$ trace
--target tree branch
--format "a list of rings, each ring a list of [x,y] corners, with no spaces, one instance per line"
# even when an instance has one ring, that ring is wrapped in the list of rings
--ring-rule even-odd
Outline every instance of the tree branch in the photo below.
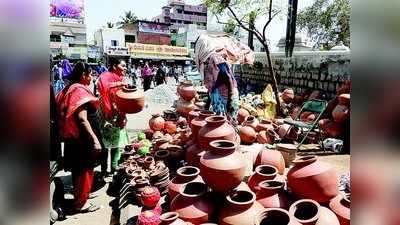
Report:
[[[249,32],[253,33],[262,43],[263,41],[262,36],[257,29],[252,30],[244,25],[242,22],[243,21],[240,21],[238,17],[229,5],[228,7],[227,7],[230,12],[236,21],[238,22],[241,27]]]
[[[273,14],[275,15],[270,16],[269,20],[267,21],[263,28],[263,38],[266,39],[266,29],[268,25],[272,22],[273,18],[281,12],[280,10],[275,13]]]

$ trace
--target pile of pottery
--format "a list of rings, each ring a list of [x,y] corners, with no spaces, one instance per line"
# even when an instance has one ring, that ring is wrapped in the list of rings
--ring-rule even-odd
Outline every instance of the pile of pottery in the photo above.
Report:
[[[350,116],[350,94],[340,94],[337,98],[337,103],[335,107],[335,105],[336,101],[331,101],[328,105],[329,109],[328,107],[327,112],[330,108],[334,107],[331,113],[332,119],[323,119],[319,121],[320,126],[322,130],[326,133],[328,137],[337,138],[338,138],[343,134],[344,130],[344,123],[345,123],[349,120]]]
[[[180,83],[177,88],[177,93],[178,93],[180,97],[176,103],[176,109],[179,114],[187,118],[189,114],[189,112],[195,109],[198,109],[201,104],[196,102],[197,99],[198,101],[198,97],[197,92],[191,81],[186,80]]]

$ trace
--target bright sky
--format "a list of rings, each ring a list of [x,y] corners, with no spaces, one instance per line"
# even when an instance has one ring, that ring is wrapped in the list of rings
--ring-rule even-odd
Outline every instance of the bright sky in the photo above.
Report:
[[[86,0],[85,4],[87,31],[87,38],[89,42],[93,40],[93,33],[98,29],[107,24],[107,22],[115,22],[119,21],[120,16],[123,16],[125,11],[129,11],[130,10],[135,13],[138,18],[143,19],[147,19],[149,20],[161,13],[161,7],[167,5],[168,0]],[[274,21],[270,25],[268,31],[270,40],[273,48],[286,31],[286,17],[281,18],[275,18]],[[299,0],[299,10],[311,4],[315,0]],[[203,0],[186,0],[186,4],[200,4]],[[286,4],[287,0],[277,0],[284,2],[281,4]]]

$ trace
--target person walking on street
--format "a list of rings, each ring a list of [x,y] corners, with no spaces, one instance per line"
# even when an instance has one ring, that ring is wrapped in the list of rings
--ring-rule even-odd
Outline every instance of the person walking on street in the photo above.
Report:
[[[144,67],[141,73],[143,80],[143,85],[144,91],[146,91],[150,88],[153,76],[153,71],[148,64],[148,62],[146,62]]]
[[[155,79],[156,83],[157,86],[162,84],[166,83],[166,68],[164,64],[162,62],[158,69],[156,75]]]

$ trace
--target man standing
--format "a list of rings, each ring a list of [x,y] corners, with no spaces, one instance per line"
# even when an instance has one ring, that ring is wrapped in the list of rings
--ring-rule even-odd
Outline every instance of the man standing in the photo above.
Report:
[[[160,66],[157,71],[156,78],[156,84],[157,86],[162,84],[165,83],[166,83],[166,77],[167,71],[166,73],[166,68],[163,62],[162,62]]]

